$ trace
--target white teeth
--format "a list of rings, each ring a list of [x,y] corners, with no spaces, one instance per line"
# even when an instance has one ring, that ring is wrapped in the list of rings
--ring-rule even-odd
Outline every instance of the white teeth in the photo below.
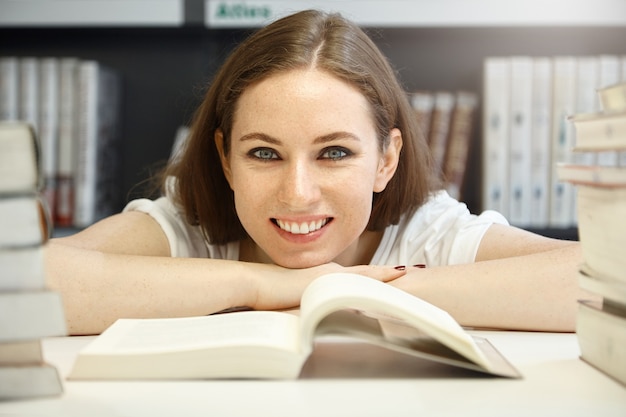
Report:
[[[328,219],[324,219],[316,221],[312,221],[308,223],[291,223],[276,219],[276,222],[281,229],[294,234],[307,234],[318,230],[322,228],[328,221]]]

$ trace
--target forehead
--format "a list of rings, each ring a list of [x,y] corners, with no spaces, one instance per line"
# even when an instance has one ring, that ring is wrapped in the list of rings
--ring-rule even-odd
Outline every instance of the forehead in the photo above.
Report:
[[[237,103],[234,115],[234,128],[250,128],[250,125],[261,126],[283,123],[299,123],[303,125],[319,124],[352,124],[374,126],[370,107],[364,95],[354,86],[324,71],[313,69],[296,69],[275,74],[249,86],[242,94]]]

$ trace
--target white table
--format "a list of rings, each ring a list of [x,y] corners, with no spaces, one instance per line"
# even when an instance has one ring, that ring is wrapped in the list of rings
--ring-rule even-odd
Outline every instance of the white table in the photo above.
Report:
[[[131,416],[203,417],[246,416],[360,416],[392,417],[407,416],[549,416],[626,417],[626,388],[580,360],[576,335],[570,334],[471,331],[476,335],[487,338],[525,377],[519,380],[490,377],[381,350],[370,346],[341,343],[323,343],[319,345],[299,380],[289,381],[227,380],[128,382],[86,382],[64,381],[64,394],[58,397],[0,403],[0,416],[126,417]],[[56,366],[63,377],[69,372],[77,351],[89,341],[91,337],[46,338],[42,344],[47,361]]]

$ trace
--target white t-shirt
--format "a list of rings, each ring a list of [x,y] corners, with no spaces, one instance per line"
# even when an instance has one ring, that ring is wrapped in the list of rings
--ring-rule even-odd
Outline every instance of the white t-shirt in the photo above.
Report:
[[[377,265],[406,265],[425,264],[429,266],[460,264],[474,262],[477,250],[485,231],[494,223],[507,224],[506,220],[500,213],[488,210],[478,215],[471,214],[466,205],[452,198],[444,191],[436,192],[413,216],[403,218],[398,225],[392,225],[386,228],[381,242],[370,263]],[[141,199],[131,201],[124,210],[144,212],[155,218],[168,238],[172,257],[193,257],[235,260],[239,260],[239,242],[233,242],[223,245],[209,245],[198,226],[188,225],[183,216],[169,198],[161,197],[155,200]]]

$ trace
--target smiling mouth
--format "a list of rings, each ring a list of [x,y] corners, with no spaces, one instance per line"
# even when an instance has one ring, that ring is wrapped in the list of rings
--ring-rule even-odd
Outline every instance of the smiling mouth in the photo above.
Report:
[[[308,234],[319,230],[327,224],[333,219],[331,218],[326,218],[315,221],[298,223],[285,221],[278,219],[272,219],[272,222],[277,225],[280,229],[293,234]]]

